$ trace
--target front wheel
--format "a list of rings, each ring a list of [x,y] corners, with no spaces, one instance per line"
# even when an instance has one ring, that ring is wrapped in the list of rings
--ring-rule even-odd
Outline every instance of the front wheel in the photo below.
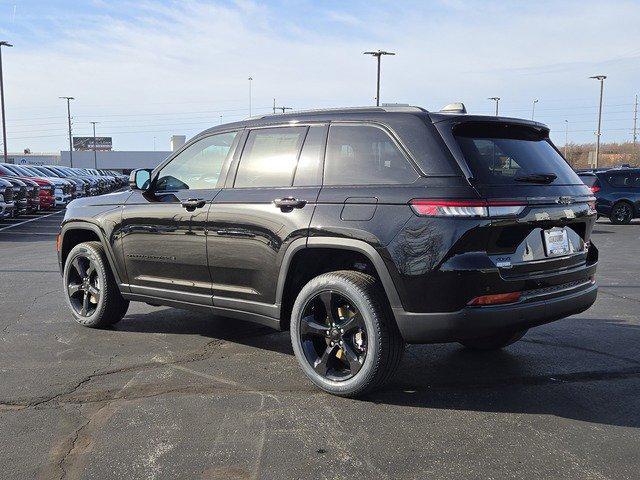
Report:
[[[464,346],[470,349],[488,351],[501,349],[518,341],[529,331],[525,329],[518,331],[501,333],[486,337],[466,340],[459,342]]]
[[[383,291],[372,276],[353,271],[338,271],[319,275],[303,287],[294,304],[291,317],[291,339],[296,358],[307,377],[321,389],[338,396],[353,397],[362,395],[385,384],[398,367],[404,348],[404,343],[387,304]]]
[[[70,252],[66,260],[63,275],[65,297],[73,315],[76,321],[84,326],[98,328],[104,327],[114,324],[122,319],[128,309],[129,301],[124,299],[121,295],[109,266],[103,247],[99,242],[91,241],[76,245]]]

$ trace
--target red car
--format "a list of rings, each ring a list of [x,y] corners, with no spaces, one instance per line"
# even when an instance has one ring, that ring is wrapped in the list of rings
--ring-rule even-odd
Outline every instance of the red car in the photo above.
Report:
[[[23,178],[37,183],[39,187],[39,200],[40,210],[49,210],[55,206],[55,186],[51,181],[36,177],[19,176],[0,165],[0,177],[4,176],[15,177],[21,179]]]

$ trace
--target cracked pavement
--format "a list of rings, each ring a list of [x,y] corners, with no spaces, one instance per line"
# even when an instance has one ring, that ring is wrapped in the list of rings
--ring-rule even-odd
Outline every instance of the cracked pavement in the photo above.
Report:
[[[640,464],[640,224],[615,226],[599,221],[592,239],[602,252],[597,279],[602,287],[595,307],[580,315],[532,330],[521,341],[499,353],[471,353],[454,344],[410,346],[394,381],[384,390],[362,400],[341,399],[321,393],[303,377],[292,354],[287,334],[242,322],[163,307],[133,304],[124,320],[110,330],[91,330],[75,324],[65,308],[55,255],[54,236],[61,214],[0,233],[0,442],[0,470],[3,478],[201,478],[206,479],[383,478],[636,478]]]

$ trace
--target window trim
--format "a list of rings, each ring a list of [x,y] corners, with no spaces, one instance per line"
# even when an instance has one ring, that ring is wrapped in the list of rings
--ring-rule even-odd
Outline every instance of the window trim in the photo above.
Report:
[[[237,152],[240,138],[244,132],[245,128],[232,128],[200,135],[193,138],[187,142],[152,170],[151,175],[151,191],[155,191],[155,188],[159,173],[169,164],[179,156],[186,150],[195,144],[200,141],[214,136],[231,133],[237,133],[230,147],[230,152],[221,167],[220,175],[214,187],[203,189],[189,189],[194,191],[211,190],[221,188],[224,184],[223,178],[226,178],[225,170]],[[163,190],[162,193],[169,193],[178,191],[180,190]]]
[[[326,164],[326,160],[332,125],[341,126],[366,126],[378,128],[384,132],[391,139],[405,159],[414,171],[416,177],[412,183],[413,183],[423,176],[422,172],[408,150],[403,144],[393,129],[382,123],[372,121],[360,120],[354,121],[341,120],[330,122],[325,143],[325,150],[322,165],[322,186],[331,187],[359,187],[366,186],[366,184],[348,184],[334,185],[325,183]],[[377,186],[398,186],[402,184],[388,183],[382,183],[378,184],[371,184]]]

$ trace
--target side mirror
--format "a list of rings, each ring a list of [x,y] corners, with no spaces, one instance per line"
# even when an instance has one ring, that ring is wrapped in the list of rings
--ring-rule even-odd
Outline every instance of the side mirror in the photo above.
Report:
[[[138,190],[146,190],[149,188],[151,176],[151,170],[147,169],[136,169],[131,172],[129,179],[129,185],[131,189]]]

